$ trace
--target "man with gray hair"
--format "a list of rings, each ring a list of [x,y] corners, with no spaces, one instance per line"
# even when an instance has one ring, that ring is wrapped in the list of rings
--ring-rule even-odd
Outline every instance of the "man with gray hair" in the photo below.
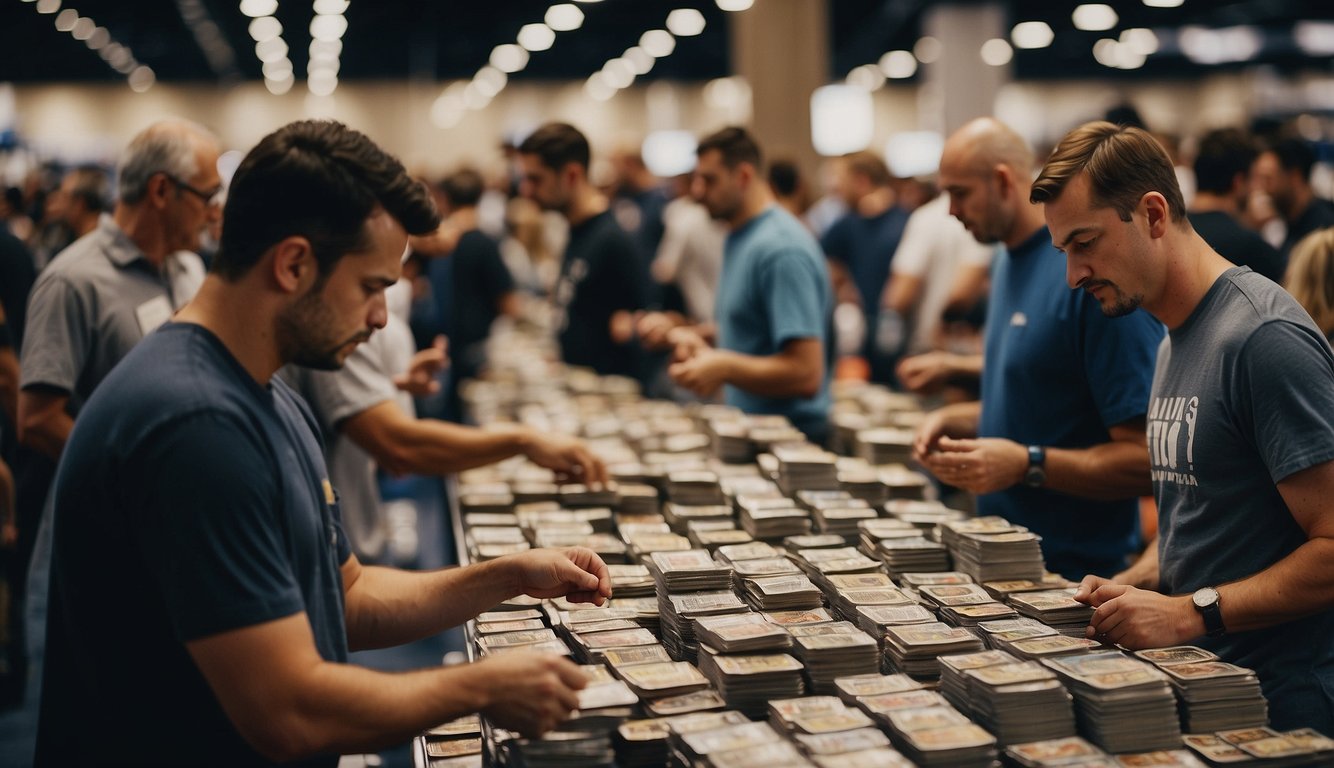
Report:
[[[133,138],[119,163],[117,197],[113,212],[101,216],[95,228],[58,254],[38,278],[29,300],[18,403],[18,432],[20,443],[50,460],[53,471],[82,405],[105,376],[146,335],[158,327],[193,296],[203,279],[202,264],[196,255],[202,230],[222,214],[216,202],[223,187],[217,166],[221,146],[204,127],[177,119],[154,123]],[[29,573],[27,619],[30,673],[40,673],[50,548],[50,498],[44,504],[23,506],[42,510]],[[33,482],[19,492],[46,497],[50,476],[44,483]]]

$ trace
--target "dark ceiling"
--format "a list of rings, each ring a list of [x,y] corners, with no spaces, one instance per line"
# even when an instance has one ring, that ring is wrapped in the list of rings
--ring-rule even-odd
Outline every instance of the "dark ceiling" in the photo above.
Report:
[[[520,25],[540,21],[552,0],[351,0],[341,60],[340,80],[415,78],[441,80],[470,77],[485,63],[494,45],[513,41]],[[138,61],[151,67],[159,82],[229,82],[260,79],[261,72],[238,0],[67,0],[63,5],[107,28],[114,40],[129,47]],[[636,42],[643,31],[662,26],[669,10],[680,7],[697,7],[708,21],[700,36],[679,39],[675,53],[659,61],[647,78],[701,80],[729,74],[727,16],[712,0],[607,0],[580,6],[587,17],[582,29],[559,34],[552,49],[534,54],[529,65],[516,79],[583,79]],[[1292,26],[1298,20],[1334,20],[1334,3],[1329,0],[1248,0],[1244,2],[1187,1],[1175,9],[1149,8],[1139,0],[1106,0],[1120,15],[1118,29],[1141,26],[1169,30],[1188,24],[1217,28],[1248,23],[1262,29],[1266,44],[1256,60],[1287,72],[1305,68],[1334,72],[1330,59],[1305,56],[1292,42]],[[123,77],[81,42],[54,28],[55,14],[42,14],[27,0],[0,0],[0,82],[123,81]],[[1090,51],[1095,40],[1117,33],[1075,31],[1069,14],[1077,3],[1048,0],[1010,0],[1004,3],[1010,22],[1045,19],[1056,33],[1056,43],[1043,50],[1015,52],[1015,78],[1033,80],[1073,77],[1154,78],[1198,75],[1214,69],[1193,64],[1169,45],[1137,71],[1113,70],[1096,63]],[[857,65],[875,62],[887,49],[910,48],[918,37],[926,0],[830,0],[831,74],[839,77]],[[277,12],[298,78],[305,70],[312,6],[310,0],[284,0]],[[202,7],[234,54],[233,64],[216,57],[211,64],[183,15],[194,15]]]

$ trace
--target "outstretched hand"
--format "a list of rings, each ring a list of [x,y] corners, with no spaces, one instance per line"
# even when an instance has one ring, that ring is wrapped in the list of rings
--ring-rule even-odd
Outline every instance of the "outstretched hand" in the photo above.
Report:
[[[600,606],[612,595],[611,579],[606,565],[596,553],[584,547],[574,547],[564,550],[536,549],[509,556],[518,592],[536,598],[549,598],[564,597],[572,602],[585,602]]]

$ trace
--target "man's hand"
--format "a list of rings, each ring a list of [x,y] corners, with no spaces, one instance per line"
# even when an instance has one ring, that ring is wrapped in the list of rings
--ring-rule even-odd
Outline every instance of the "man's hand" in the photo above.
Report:
[[[600,485],[608,482],[608,473],[604,462],[592,453],[583,441],[571,436],[555,433],[544,433],[533,430],[528,433],[525,439],[524,455],[541,466],[588,485]]]
[[[932,351],[900,360],[896,371],[900,384],[908,391],[917,393],[928,394],[939,390],[956,372],[955,359],[956,355],[941,351]]]
[[[566,721],[578,705],[577,692],[587,686],[587,678],[570,660],[556,654],[521,651],[510,651],[483,659],[473,665],[486,686],[490,701],[481,711],[490,721],[505,729],[515,731],[527,737],[537,737]]]
[[[669,366],[668,372],[673,381],[679,385],[702,397],[712,397],[729,378],[730,362],[729,353],[707,347],[696,352],[688,358]]]
[[[573,602],[588,602],[600,606],[612,595],[611,580],[606,566],[598,555],[587,548],[574,547],[565,550],[535,549],[503,558],[508,571],[514,580],[516,592],[538,598],[564,597]]]
[[[690,359],[697,355],[712,349],[708,342],[697,332],[690,327],[680,326],[667,331],[666,341],[673,349],[673,361],[682,362]]]
[[[673,346],[669,340],[669,335],[673,329],[683,326],[685,322],[682,316],[674,312],[644,312],[636,314],[635,329],[644,347],[650,350],[660,350]]]
[[[1086,630],[1087,637],[1121,645],[1132,650],[1164,647],[1182,644],[1205,634],[1203,619],[1194,608],[1190,596],[1167,596],[1151,591],[1114,583],[1106,578],[1090,575],[1082,581],[1073,598],[1096,609]]]
[[[415,353],[406,371],[393,377],[393,383],[399,389],[407,392],[416,397],[425,397],[439,392],[441,386],[436,375],[448,365],[446,336],[440,335],[434,339],[433,346]]]
[[[925,455],[921,462],[931,473],[944,482],[977,494],[991,493],[1012,487],[1022,481],[1028,464],[1027,448],[1012,441],[1000,438],[958,439],[942,436],[936,442],[936,450]]]

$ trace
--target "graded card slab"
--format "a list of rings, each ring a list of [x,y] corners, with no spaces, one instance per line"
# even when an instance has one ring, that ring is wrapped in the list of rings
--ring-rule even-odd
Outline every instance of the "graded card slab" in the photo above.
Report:
[[[620,668],[634,665],[658,662],[669,662],[673,660],[662,645],[647,645],[631,647],[610,649],[604,652],[603,657],[612,667]]]
[[[696,667],[687,662],[660,662],[656,663],[638,664],[620,669],[619,673],[625,681],[644,691],[667,690],[693,685],[705,686],[709,682]]]
[[[651,713],[662,716],[675,716],[723,709],[726,705],[725,701],[715,690],[709,689],[679,695],[660,698],[645,702],[645,706]]]
[[[861,697],[900,693],[922,689],[924,684],[902,674],[883,675],[877,674],[870,674],[836,678],[834,682],[838,689],[848,695],[855,697]]]
[[[1204,649],[1193,646],[1176,646],[1164,648],[1135,651],[1135,656],[1141,659],[1160,666],[1211,661],[1219,660],[1217,655]]]

